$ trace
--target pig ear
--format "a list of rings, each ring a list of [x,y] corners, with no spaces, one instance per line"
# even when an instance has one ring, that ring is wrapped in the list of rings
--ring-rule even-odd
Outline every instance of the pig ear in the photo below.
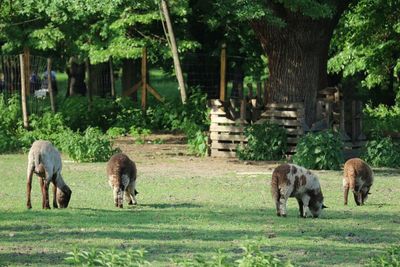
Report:
[[[323,204],[322,207],[322,209],[329,208]]]

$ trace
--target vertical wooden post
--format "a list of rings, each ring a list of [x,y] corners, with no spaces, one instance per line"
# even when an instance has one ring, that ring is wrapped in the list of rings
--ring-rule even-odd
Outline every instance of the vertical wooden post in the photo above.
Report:
[[[226,44],[223,44],[222,47],[221,51],[220,64],[220,99],[221,101],[225,101],[226,95],[226,60],[227,62],[226,55]]]
[[[88,110],[91,111],[92,107],[92,92],[91,75],[90,66],[90,62],[89,58],[86,58],[85,62],[86,74],[86,82],[87,88],[88,106]]]
[[[23,122],[24,128],[28,128],[29,126],[29,121],[27,109],[27,94],[26,96],[27,88],[27,83],[26,65],[25,67],[26,62],[25,58],[26,54],[24,53],[25,54],[20,54],[20,63],[21,83],[21,100],[22,106]]]
[[[142,55],[141,76],[142,83],[141,106],[143,111],[145,111],[147,107],[147,48],[143,46]]]
[[[111,92],[111,96],[114,98],[116,96],[115,91],[115,84],[113,70],[113,62],[112,57],[110,57],[109,62],[110,76]]]
[[[29,96],[30,94],[30,53],[29,48],[25,47],[24,50],[24,59],[25,77],[26,95]]]
[[[266,106],[268,104],[270,96],[269,87],[267,85],[267,81],[265,81],[264,84],[264,106]]]
[[[52,83],[51,70],[52,72],[52,65],[51,58],[48,58],[47,61],[47,71],[48,89],[50,98],[51,108],[52,112],[55,113],[56,111],[54,95]]]

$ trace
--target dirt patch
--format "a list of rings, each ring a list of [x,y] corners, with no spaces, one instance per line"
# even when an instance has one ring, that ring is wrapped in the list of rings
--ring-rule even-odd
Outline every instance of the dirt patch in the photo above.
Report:
[[[191,155],[185,142],[185,137],[181,135],[162,134],[158,135],[152,135],[147,138],[145,144],[136,144],[134,139],[130,137],[124,137],[115,141],[115,146],[119,148],[128,155],[137,163],[138,172],[150,177],[155,177],[167,174],[173,177],[178,177],[183,175],[188,176],[199,176],[203,177],[212,176],[217,176],[229,174],[248,176],[261,175],[263,174],[270,175],[272,171],[278,164],[275,162],[264,162],[242,161],[235,158],[226,158],[198,157]],[[155,139],[159,144],[154,144]]]

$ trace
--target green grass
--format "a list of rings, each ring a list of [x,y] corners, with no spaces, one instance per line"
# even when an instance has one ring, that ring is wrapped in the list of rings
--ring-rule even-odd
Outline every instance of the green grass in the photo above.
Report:
[[[264,250],[297,265],[308,266],[361,266],[369,257],[380,253],[400,240],[400,172],[376,170],[376,180],[366,206],[356,207],[352,200],[347,208],[342,205],[341,172],[318,172],[328,208],[319,219],[304,219],[297,216],[297,202],[290,198],[287,218],[276,217],[268,186],[270,174],[246,176],[230,171],[223,175],[213,176],[212,170],[204,169],[205,175],[201,176],[191,173],[191,161],[187,160],[187,169],[181,173],[166,171],[161,175],[148,171],[141,171],[141,166],[153,164],[156,169],[159,161],[173,169],[176,159],[142,159],[136,162],[139,170],[138,191],[138,207],[118,209],[113,207],[112,192],[107,183],[104,163],[81,164],[64,161],[63,175],[73,191],[70,207],[63,210],[41,210],[38,180],[33,181],[32,210],[25,210],[25,182],[26,154],[0,155],[0,201],[0,265],[20,266],[30,264],[37,266],[65,265],[63,258],[76,247],[87,250],[91,248],[106,249],[147,249],[146,259],[159,266],[170,265],[170,258],[187,258],[199,254],[206,257],[214,254],[220,247],[230,254],[239,257],[241,253],[239,246],[249,240],[262,240],[265,244]],[[194,163],[203,162],[206,167],[209,159],[194,159]]]

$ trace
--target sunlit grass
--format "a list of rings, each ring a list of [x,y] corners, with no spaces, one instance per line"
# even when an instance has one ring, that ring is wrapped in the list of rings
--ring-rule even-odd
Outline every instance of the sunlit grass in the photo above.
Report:
[[[190,160],[187,164],[187,170],[178,178],[167,173],[157,176],[149,172],[141,172],[140,165],[149,163],[142,161],[137,162],[140,176],[138,182],[138,206],[133,208],[126,206],[122,209],[117,209],[113,206],[112,193],[107,183],[104,163],[82,164],[65,161],[63,175],[73,191],[70,207],[63,210],[41,210],[38,181],[33,180],[33,209],[28,211],[25,207],[25,181],[26,155],[0,155],[0,169],[2,173],[0,180],[0,264],[15,266],[30,264],[38,266],[63,265],[67,253],[77,247],[88,250],[92,248],[105,249],[147,249],[146,259],[160,266],[169,265],[171,258],[184,258],[196,255],[211,256],[220,248],[234,256],[242,252],[237,248],[247,240],[264,240],[265,250],[283,259],[302,266],[361,266],[370,256],[380,253],[386,248],[400,241],[400,175],[398,171],[377,170],[375,183],[366,205],[357,208],[352,200],[347,208],[342,205],[341,172],[319,172],[327,209],[320,219],[304,219],[297,216],[297,201],[290,199],[287,219],[276,217],[268,186],[269,174],[248,177],[230,172],[220,176],[214,176],[212,170],[203,170],[209,175],[200,177],[191,173]]]

